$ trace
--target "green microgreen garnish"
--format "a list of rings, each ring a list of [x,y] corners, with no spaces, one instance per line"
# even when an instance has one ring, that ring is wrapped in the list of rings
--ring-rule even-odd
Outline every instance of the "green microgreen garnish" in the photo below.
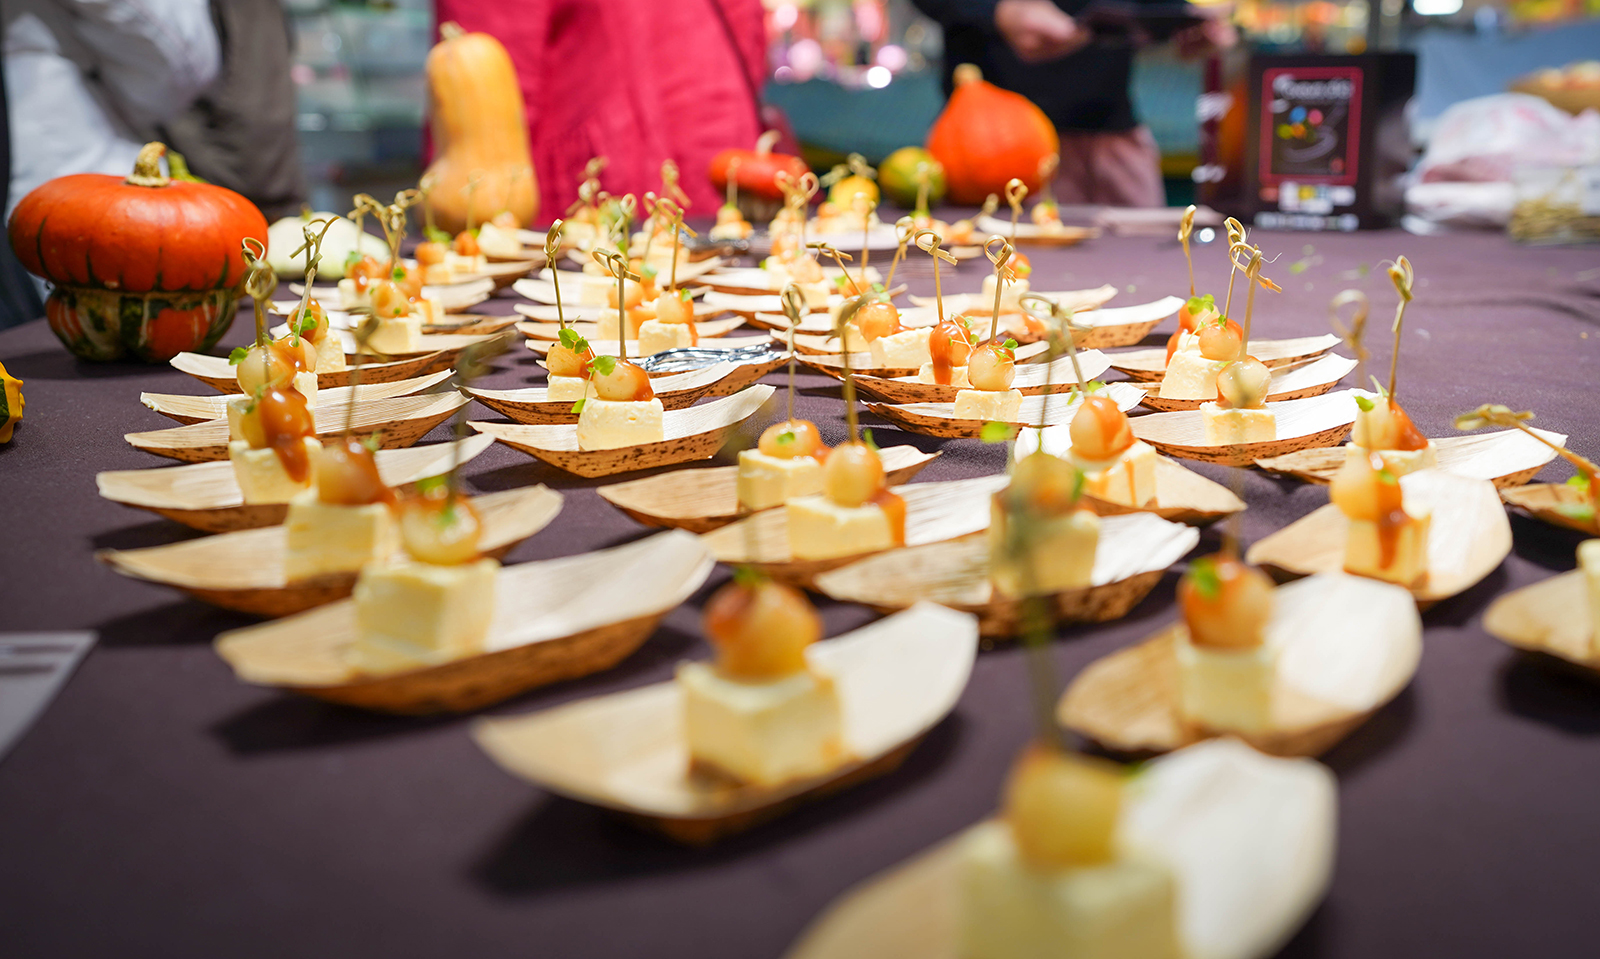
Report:
[[[789,445],[794,443],[797,438],[795,433],[791,430],[787,430],[778,434],[775,441],[778,445]]]
[[[425,228],[424,232],[429,241],[448,246],[452,241],[452,237],[445,231],[434,226],[430,226]]]
[[[616,357],[608,355],[603,355],[595,358],[589,363],[591,371],[603,376],[610,376],[614,371],[618,361]]]
[[[1215,298],[1212,293],[1199,296],[1192,296],[1185,304],[1191,316],[1196,315],[1204,311],[1216,312]]]
[[[229,353],[229,362],[231,366],[236,366],[242,363],[248,356],[251,350],[251,347],[237,347]]]
[[[980,430],[980,440],[987,444],[1002,443],[1007,442],[1013,438],[1016,432],[1013,425],[1005,422],[997,421],[984,422]]]
[[[581,414],[586,402],[586,398],[581,398],[572,405],[571,412],[574,414]]]
[[[1194,560],[1190,565],[1186,575],[1195,590],[1206,600],[1215,600],[1221,595],[1222,583],[1214,557],[1206,556]]]
[[[1363,396],[1357,395],[1353,398],[1361,411],[1366,412],[1372,411],[1376,405],[1373,400]]]

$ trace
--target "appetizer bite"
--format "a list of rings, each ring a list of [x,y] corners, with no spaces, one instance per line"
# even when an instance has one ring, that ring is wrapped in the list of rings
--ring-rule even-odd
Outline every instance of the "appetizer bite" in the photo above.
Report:
[[[1388,388],[1379,387],[1376,395],[1357,391],[1355,399],[1359,409],[1346,455],[1352,459],[1377,454],[1382,460],[1387,471],[1396,476],[1438,466],[1437,449],[1434,443],[1420,432],[1397,400],[1397,373],[1405,308],[1413,297],[1414,272],[1406,257],[1400,256],[1387,270],[1399,296],[1393,328],[1394,340]]]
[[[409,270],[400,262],[399,249],[406,225],[406,209],[418,200],[418,192],[413,190],[397,194],[395,202],[385,208],[364,193],[356,198],[357,212],[374,212],[378,216],[390,249],[388,263],[381,263],[369,256],[348,267],[345,279],[338,281],[342,307],[346,312],[368,312],[378,321],[366,345],[379,354],[404,354],[421,352],[422,326],[439,323],[445,312],[437,300],[424,296],[421,270]]]
[[[1104,501],[1134,507],[1142,507],[1153,504],[1156,498],[1156,472],[1159,459],[1154,448],[1134,437],[1128,417],[1111,398],[1086,394],[1069,427],[1071,440],[1070,461],[1082,475],[1084,492]]]
[[[607,450],[661,441],[664,437],[663,404],[655,395],[647,372],[626,359],[626,339],[618,339],[618,356],[598,356],[588,362],[590,393],[574,405],[578,414],[577,439],[579,450]],[[607,265],[617,280],[619,296],[628,279],[638,280],[637,275],[630,273],[623,255],[607,250],[598,250],[593,254]],[[580,339],[573,347],[587,347]]]
[[[795,560],[820,560],[883,550],[905,544],[906,504],[902,498],[888,489],[884,466],[875,445],[862,441],[856,414],[854,380],[849,365],[849,353],[844,353],[844,394],[850,441],[831,450],[822,464],[822,492],[790,499],[785,505],[790,552]],[[841,324],[851,317],[842,316]]]
[[[1380,453],[1350,456],[1331,482],[1331,500],[1349,520],[1349,531],[1345,546],[1343,566],[1345,571],[1411,587],[1428,575],[1427,557],[1431,512],[1424,504],[1406,504],[1399,477],[1387,469]]]
[[[1004,296],[1000,281],[1011,270],[1016,254],[1011,242],[993,237],[984,249],[995,265],[992,315],[989,340],[980,346],[963,343],[962,347],[967,349],[967,377],[969,388],[958,391],[954,405],[954,414],[957,418],[1013,423],[1020,417],[1022,393],[1012,386],[1015,378],[1015,339],[999,339],[999,324]],[[939,358],[934,339],[930,335],[930,353],[934,353],[936,382],[950,382],[937,379]],[[1000,246],[995,252],[989,249],[997,240]],[[938,237],[934,235],[933,250],[937,250]],[[935,271],[937,277],[938,259],[935,254]],[[1020,298],[1015,307],[1020,310]]]
[[[1012,467],[1010,484],[992,497],[989,529],[991,579],[998,592],[1011,597],[1044,595],[1087,587],[1091,582],[1100,531],[1100,518],[1080,500],[1084,488],[1081,474],[1069,461],[1040,450],[1017,461]]]
[[[769,788],[826,774],[846,761],[840,700],[833,677],[810,663],[805,651],[823,635],[821,619],[803,593],[743,568],[707,602],[703,619],[704,633],[717,652],[713,663],[690,662],[679,665],[675,676],[682,695],[684,736],[693,768],[738,782]]]
[[[1531,511],[1549,521],[1591,533],[1600,532],[1600,484],[1595,480],[1600,474],[1600,466],[1549,437],[1563,438],[1558,434],[1547,434],[1526,425],[1535,417],[1531,411],[1515,412],[1503,405],[1484,404],[1474,411],[1459,415],[1454,422],[1457,430],[1474,431],[1489,426],[1510,427],[1533,438],[1573,465],[1577,472],[1563,484],[1547,484],[1503,493],[1507,500]]]
[[[757,511],[782,504],[793,498],[818,494],[824,490],[822,464],[829,452],[815,424],[794,417],[795,359],[792,351],[789,359],[788,410],[786,420],[768,427],[760,437],[757,449],[739,451],[737,478],[737,500],[740,510]],[[791,339],[803,311],[800,293],[792,284],[785,287],[781,295],[785,311],[789,318]]]
[[[1253,313],[1253,304],[1263,258],[1260,249],[1241,243],[1235,248],[1249,257],[1244,269],[1248,287],[1245,322],[1238,339],[1234,357],[1217,373],[1214,383],[1216,400],[1201,404],[1200,411],[1206,442],[1212,445],[1233,445],[1271,441],[1277,438],[1276,416],[1266,405],[1266,398],[1270,391],[1271,373],[1264,363],[1247,353]],[[1224,340],[1231,339],[1224,326]],[[1167,384],[1163,380],[1163,396]]]
[[[291,582],[327,575],[356,571],[370,563],[387,561],[398,545],[398,529],[391,512],[397,501],[393,492],[381,479],[371,446],[347,433],[314,451],[312,486],[289,499],[286,522],[285,578]]]
[[[699,337],[695,325],[695,304],[688,290],[679,289],[676,282],[678,257],[681,247],[681,234],[685,231],[696,235],[682,223],[683,207],[664,196],[656,205],[653,215],[670,235],[672,258],[669,268],[669,287],[658,294],[648,306],[653,318],[643,320],[638,326],[637,335],[639,353],[646,356],[669,349],[698,345]],[[646,262],[649,256],[649,247],[647,243]]]
[[[1265,573],[1240,561],[1229,549],[1193,561],[1178,584],[1178,600],[1184,624],[1173,640],[1178,668],[1179,706],[1182,718],[1208,732],[1254,734],[1271,727],[1278,649],[1267,641],[1267,626],[1273,615],[1274,583]]]
[[[726,195],[725,203],[718,209],[715,224],[708,233],[710,240],[747,240],[754,233],[754,228],[745,218],[737,203],[738,195],[737,171],[741,160],[736,156],[731,158],[728,165]]]
[[[827,198],[819,205],[815,221],[818,233],[864,232],[882,224],[875,212],[879,199],[879,191],[876,183],[877,171],[868,165],[861,154],[851,153],[845,164],[837,165],[819,181],[828,188]]]
[[[1033,959],[1045,956],[1179,958],[1177,884],[1170,870],[1152,859],[1125,854],[1118,841],[1129,777],[1114,763],[1040,744],[1027,749],[1013,767],[1004,791],[1003,816],[970,829],[959,842],[960,907],[959,954],[968,959]]]

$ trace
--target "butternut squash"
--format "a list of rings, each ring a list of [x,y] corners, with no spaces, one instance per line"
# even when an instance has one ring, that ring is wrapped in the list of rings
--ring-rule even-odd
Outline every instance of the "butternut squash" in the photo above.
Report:
[[[467,33],[453,21],[441,25],[441,40],[427,56],[425,71],[429,87],[433,145],[438,154],[423,177],[428,186],[428,198],[437,226],[453,234],[486,221],[508,209],[522,226],[531,226],[540,209],[537,182],[531,159],[523,100],[514,67],[503,45],[487,33]]]

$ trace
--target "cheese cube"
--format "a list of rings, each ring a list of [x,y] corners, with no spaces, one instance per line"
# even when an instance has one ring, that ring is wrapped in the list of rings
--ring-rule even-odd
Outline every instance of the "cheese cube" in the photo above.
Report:
[[[958,419],[966,419],[1012,423],[1020,422],[1022,395],[1019,390],[993,391],[970,389],[963,389],[957,393],[954,405],[954,416]]]
[[[580,450],[598,450],[613,449],[661,441],[664,437],[663,418],[663,405],[657,397],[647,401],[610,401],[589,397],[580,413],[577,428],[577,439]]]
[[[874,367],[891,368],[920,369],[923,365],[931,362],[928,341],[931,328],[923,327],[877,338],[868,345]]]
[[[357,625],[357,639],[347,651],[348,662],[365,672],[380,674],[433,665],[481,652],[494,615],[496,575],[500,564],[490,558],[466,564],[443,566],[406,560],[395,564],[371,564],[363,569],[353,592]]]
[[[1127,450],[1109,460],[1095,461],[1070,453],[1068,459],[1084,473],[1085,492],[1104,501],[1138,507],[1147,505],[1156,499],[1156,471],[1159,458],[1154,448],[1137,439]]]
[[[1215,400],[1218,395],[1216,377],[1228,361],[1206,359],[1197,351],[1181,351],[1174,354],[1167,366],[1158,395],[1162,398],[1179,399]]]
[[[882,507],[870,502],[858,507],[842,507],[821,493],[789,499],[785,505],[791,557],[797,560],[828,559],[879,551],[898,545],[889,519]]]
[[[483,255],[465,256],[447,249],[443,265],[451,278],[464,275],[474,274],[484,269],[486,265],[486,259]]]
[[[1206,443],[1210,445],[1230,445],[1271,441],[1276,439],[1276,427],[1275,414],[1269,409],[1224,408],[1215,402],[1207,402],[1200,406],[1203,429]]]
[[[487,257],[491,256],[502,259],[517,259],[523,256],[524,252],[515,231],[498,227],[492,223],[484,223],[479,227],[478,240],[479,247]]]
[[[450,283],[453,277],[452,267],[447,263],[439,263],[423,267],[423,283],[430,285],[442,285]]]
[[[582,377],[563,376],[551,374],[547,376],[547,399],[551,401],[570,401],[574,402],[587,396],[590,381]]]
[[[315,489],[307,489],[290,500],[285,526],[287,549],[285,556],[285,577],[290,581],[337,573],[356,572],[367,564],[386,560],[397,545],[397,531],[388,506],[383,503],[354,506],[322,503]]]
[[[692,761],[743,782],[768,787],[826,774],[844,760],[840,704],[832,678],[805,670],[776,680],[748,682],[726,678],[708,663],[681,663],[676,674],[683,701],[684,737]]]
[[[796,283],[806,305],[813,310],[827,307],[831,288],[825,280],[812,283]]]
[[[640,324],[637,337],[639,356],[646,356],[669,349],[688,347],[694,345],[695,336],[689,324],[679,323],[664,323],[657,320],[648,320]]]
[[[968,376],[968,366],[952,366],[948,385],[964,389],[969,389],[971,385]],[[934,375],[933,364],[929,362],[923,364],[917,375],[918,382],[922,383],[933,384],[937,382]]]
[[[820,493],[823,488],[821,463],[809,456],[782,458],[747,449],[740,452],[737,477],[737,500],[742,509],[759,510],[779,505],[792,498]]]
[[[1031,285],[1027,279],[1016,279],[1006,281],[1001,294],[1000,309],[1002,313],[1021,312],[1020,297],[1029,291]],[[992,309],[997,279],[995,273],[989,273],[983,278],[980,296],[981,302]]]
[[[1223,649],[1194,644],[1185,631],[1174,640],[1179,680],[1180,710],[1185,719],[1206,729],[1218,732],[1258,733],[1271,728],[1277,657],[1277,648],[1266,641],[1253,648]]]
[[[337,285],[340,303],[340,309],[344,311],[366,308],[371,304],[365,290],[358,290],[356,280],[347,278],[339,280]]]
[[[606,339],[618,339],[617,333],[619,326],[619,317],[614,307],[602,312],[597,321],[597,330],[599,338]],[[646,320],[634,310],[628,310],[626,327],[628,332],[625,339],[634,340],[639,338],[642,325]]]
[[[1343,567],[1346,572],[1370,577],[1409,587],[1417,583],[1427,575],[1428,534],[1432,515],[1422,507],[1407,506],[1407,519],[1385,533],[1376,521],[1350,520]],[[1386,537],[1390,548],[1386,557],[1384,547]]]
[[[447,313],[442,304],[437,298],[424,296],[412,303],[414,313],[419,317],[422,326],[436,326],[441,324]]]
[[[1600,539],[1590,539],[1580,543],[1577,550],[1578,565],[1584,578],[1590,616],[1591,634],[1590,645],[1591,655],[1600,655]]]
[[[381,317],[377,319],[376,329],[367,341],[367,346],[378,353],[392,355],[422,353],[421,337],[422,317],[415,312],[410,315],[401,317]]]
[[[990,553],[990,578],[994,588],[1004,595],[1013,597],[1056,593],[1091,586],[1100,527],[1098,516],[1086,509],[1076,510],[1064,515],[1036,520],[1026,528],[1015,527],[1003,505],[1003,494],[997,494],[991,503],[991,520],[988,530]]]
[[[303,440],[307,462],[306,474],[303,481],[296,481],[287,474],[277,453],[273,448],[253,449],[244,439],[229,442],[229,458],[244,502],[248,504],[288,503],[296,494],[310,487],[312,477],[310,466],[320,449],[317,439],[308,437]]]
[[[585,306],[607,306],[609,301],[609,294],[616,289],[616,279],[607,275],[596,275],[586,272],[581,275],[579,283],[579,304]]]
[[[1437,464],[1436,445],[1430,440],[1425,448],[1418,450],[1403,451],[1399,450],[1370,450],[1354,443],[1346,444],[1347,460],[1352,457],[1368,456],[1375,451],[1384,463],[1384,468],[1396,477],[1424,469],[1435,468]]]
[[[348,368],[344,348],[343,338],[339,331],[330,328],[316,344],[316,373],[323,373],[344,371]]]
[[[1157,864],[1135,860],[1117,860],[1103,864],[1042,872],[1034,869],[1022,857],[1008,823],[996,819],[973,828],[960,841],[959,955],[966,959],[1178,959],[1176,884],[1169,872]]]
[[[644,264],[655,269],[659,278],[665,279],[671,276],[674,259],[672,238],[664,230],[663,235],[658,236],[651,248],[649,255]],[[690,264],[690,251],[680,243],[677,247],[676,259],[678,268],[682,270]]]
[[[1178,344],[1174,352],[1198,352],[1200,348],[1199,343],[1199,335],[1196,333],[1184,333],[1180,332],[1178,336]]]

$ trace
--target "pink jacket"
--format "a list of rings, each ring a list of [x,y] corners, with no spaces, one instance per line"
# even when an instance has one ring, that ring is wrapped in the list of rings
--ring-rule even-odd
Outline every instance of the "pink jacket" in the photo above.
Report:
[[[467,30],[490,33],[505,45],[517,69],[525,102],[533,159],[541,194],[541,217],[546,223],[575,201],[583,167],[592,156],[604,155],[611,161],[600,177],[604,188],[614,194],[659,190],[661,163],[670,157],[681,168],[681,184],[692,201],[691,217],[709,217],[722,200],[706,173],[712,158],[726,147],[752,147],[760,132],[758,95],[765,75],[763,13],[760,0],[436,0],[437,22],[455,21]]]

